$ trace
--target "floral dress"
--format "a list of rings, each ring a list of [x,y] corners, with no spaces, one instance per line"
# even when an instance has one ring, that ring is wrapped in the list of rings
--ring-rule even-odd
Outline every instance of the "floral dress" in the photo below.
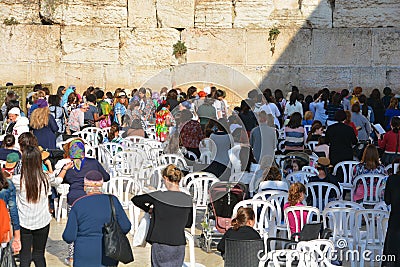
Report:
[[[168,118],[171,122],[173,118],[171,113],[167,108],[163,107],[161,110],[156,113],[156,134],[157,140],[162,142],[166,141],[169,133],[169,126],[166,125],[166,121]]]

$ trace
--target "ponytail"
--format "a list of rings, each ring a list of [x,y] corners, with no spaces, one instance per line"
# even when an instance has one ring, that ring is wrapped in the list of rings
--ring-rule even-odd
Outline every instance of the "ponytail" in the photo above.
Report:
[[[237,231],[240,227],[245,226],[249,220],[255,220],[255,214],[252,208],[244,208],[242,207],[238,209],[236,216],[231,222],[232,228]]]

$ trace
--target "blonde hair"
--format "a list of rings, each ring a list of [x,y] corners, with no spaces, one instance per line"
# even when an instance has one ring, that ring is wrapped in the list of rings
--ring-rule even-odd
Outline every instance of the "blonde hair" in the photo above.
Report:
[[[304,119],[307,120],[312,120],[313,118],[313,112],[311,111],[306,111],[304,115]]]
[[[163,170],[162,175],[167,178],[170,182],[177,183],[179,183],[182,177],[182,173],[179,168],[172,164],[170,164]]]
[[[301,193],[306,193],[306,189],[304,185],[302,183],[296,182],[290,186],[288,194],[288,200],[291,206],[294,206],[300,202],[302,197]]]
[[[30,126],[34,129],[40,129],[48,125],[49,121],[50,111],[48,107],[44,107],[42,108],[38,108],[33,111],[30,117]]]
[[[255,220],[255,214],[252,208],[246,208],[242,207],[238,209],[236,216],[231,222],[232,227],[234,230],[238,230],[241,227],[246,225],[249,220]]]

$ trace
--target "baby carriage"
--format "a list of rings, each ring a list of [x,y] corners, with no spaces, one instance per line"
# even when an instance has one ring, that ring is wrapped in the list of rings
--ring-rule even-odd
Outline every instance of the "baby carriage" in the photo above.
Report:
[[[213,184],[209,190],[209,200],[210,202],[204,216],[204,220],[202,223],[202,233],[199,242],[199,247],[207,252],[211,251],[212,246],[216,246],[217,242],[231,226],[231,218],[233,214],[233,209],[236,204],[244,199],[246,190],[246,186],[244,184],[236,182],[218,182]]]
[[[303,166],[313,166],[313,165],[310,161],[310,156],[308,155],[304,152],[291,152],[286,155],[286,156],[282,158],[280,163],[279,165],[282,169],[283,177],[285,177],[289,174],[296,171],[301,171]]]

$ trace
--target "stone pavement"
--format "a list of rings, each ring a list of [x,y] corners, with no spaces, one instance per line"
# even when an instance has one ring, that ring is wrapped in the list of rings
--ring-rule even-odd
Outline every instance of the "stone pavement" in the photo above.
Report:
[[[46,255],[47,266],[52,267],[57,267],[66,266],[62,263],[67,256],[68,252],[67,244],[62,240],[62,234],[64,230],[66,223],[67,219],[62,219],[61,222],[56,222],[54,218],[51,223],[49,237],[47,243],[46,252],[45,257]],[[122,264],[122,263],[117,266],[144,267],[151,266],[150,261],[150,246],[149,244],[144,248],[140,248],[134,247],[133,249],[135,261],[127,265]],[[218,267],[223,266],[223,262],[221,257],[216,253],[207,253],[203,251],[199,248],[195,248],[196,262],[202,264],[206,266]],[[185,261],[189,263],[189,251],[187,248],[186,253]],[[130,234],[127,235],[131,241],[132,237]]]

